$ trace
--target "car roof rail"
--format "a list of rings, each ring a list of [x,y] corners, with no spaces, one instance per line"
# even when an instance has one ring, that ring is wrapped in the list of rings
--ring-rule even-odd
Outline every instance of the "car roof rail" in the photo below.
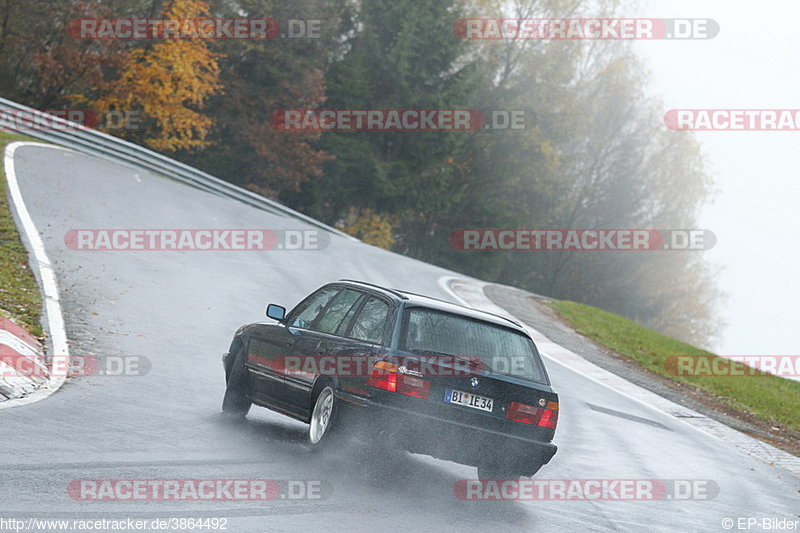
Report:
[[[434,300],[452,305],[454,303],[443,299],[432,296],[416,293],[409,291],[398,289],[393,289],[399,292],[408,295],[413,296],[417,296],[425,298]]]
[[[488,314],[505,320],[521,328],[523,327],[522,323],[516,320],[494,313],[483,311],[484,312]]]
[[[521,323],[517,321],[501,315],[477,309],[472,309],[482,313],[503,319],[519,327],[523,327]],[[410,295],[414,296],[418,296],[434,300],[453,305],[453,302],[448,301],[440,298],[406,291],[396,290],[399,292]]]
[[[355,283],[368,286],[382,290],[390,293],[404,300],[408,300],[408,297],[404,293],[397,290],[385,287],[375,284],[357,280],[349,279],[340,279],[339,281]]]

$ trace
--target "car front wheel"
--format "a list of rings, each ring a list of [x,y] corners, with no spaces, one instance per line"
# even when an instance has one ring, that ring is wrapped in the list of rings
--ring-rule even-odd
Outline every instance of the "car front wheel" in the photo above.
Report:
[[[245,355],[244,348],[240,348],[235,354],[231,354],[234,358],[228,376],[225,393],[222,406],[222,410],[225,414],[243,417],[248,413],[251,406],[251,402],[247,394],[246,371],[244,361]]]

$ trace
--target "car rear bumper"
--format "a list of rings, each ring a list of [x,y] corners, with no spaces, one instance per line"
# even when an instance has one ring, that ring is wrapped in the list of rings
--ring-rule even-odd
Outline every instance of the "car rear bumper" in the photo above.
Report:
[[[338,404],[342,410],[342,423],[367,438],[379,438],[383,444],[399,447],[409,451],[469,465],[508,465],[519,471],[519,475],[532,475],[543,465],[548,463],[557,451],[557,446],[550,442],[516,436],[484,428],[477,427],[379,402],[368,398],[340,391],[336,394],[342,401]]]

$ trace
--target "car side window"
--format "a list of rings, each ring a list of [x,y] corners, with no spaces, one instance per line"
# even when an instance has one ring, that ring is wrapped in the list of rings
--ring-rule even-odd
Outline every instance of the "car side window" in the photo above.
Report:
[[[347,314],[344,318],[340,323],[336,330],[335,334],[339,336],[346,336],[348,328],[351,323],[353,318],[356,313],[360,308],[361,303],[367,296],[362,294],[358,301],[351,307]]]
[[[298,308],[299,312],[293,311],[293,316],[287,326],[308,329],[309,329],[313,323],[333,297],[342,290],[336,287],[328,287],[320,290],[302,303]]]
[[[372,343],[379,343],[382,341],[389,310],[388,304],[379,298],[371,297],[363,306],[354,323],[352,329],[350,336],[355,339]]]
[[[334,334],[349,312],[359,300],[363,293],[354,290],[346,289],[340,293],[327,309],[319,320],[314,329],[323,333]]]

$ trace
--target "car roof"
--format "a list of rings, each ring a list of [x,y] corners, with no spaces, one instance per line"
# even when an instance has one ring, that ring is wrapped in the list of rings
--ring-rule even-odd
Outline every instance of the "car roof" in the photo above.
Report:
[[[459,315],[474,319],[492,323],[504,327],[508,327],[527,334],[520,323],[511,319],[491,313],[470,308],[440,299],[403,290],[393,289],[374,284],[356,280],[342,279],[338,283],[376,290],[393,299],[404,301],[406,306],[412,306],[423,307]]]

